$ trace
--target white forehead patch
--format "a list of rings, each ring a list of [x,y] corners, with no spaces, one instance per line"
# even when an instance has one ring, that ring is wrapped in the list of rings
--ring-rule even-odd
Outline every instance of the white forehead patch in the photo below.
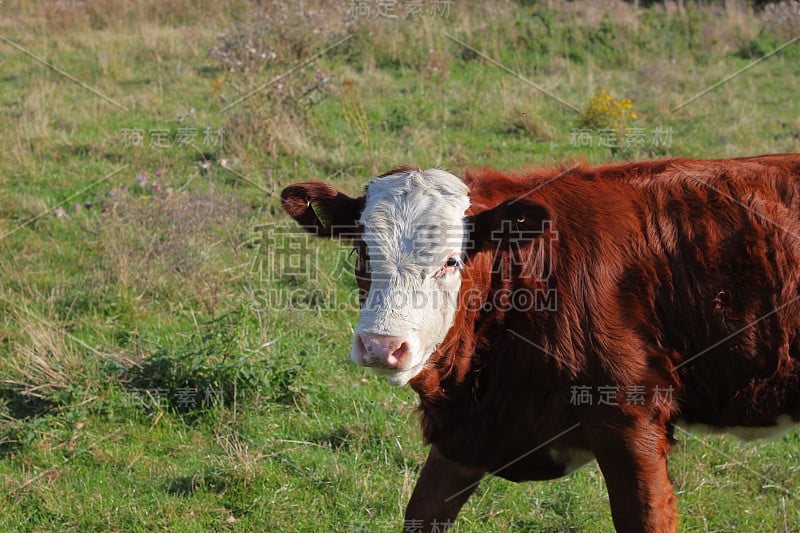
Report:
[[[365,228],[364,238],[373,264],[382,269],[387,269],[393,273],[412,273],[442,262],[454,251],[460,253],[463,245],[463,216],[470,204],[468,187],[456,176],[438,169],[431,169],[424,171],[417,170],[405,171],[372,179],[367,188],[365,208],[362,213],[360,222]]]
[[[351,353],[354,362],[375,368],[393,384],[402,386],[419,373],[454,323],[461,280],[459,269],[449,265],[450,257],[462,255],[465,237],[464,215],[470,204],[468,187],[455,176],[440,169],[400,171],[371,180],[367,188],[366,200],[360,221],[363,227],[362,237],[366,245],[371,285],[362,306]],[[405,350],[396,358],[383,353],[387,338]]]

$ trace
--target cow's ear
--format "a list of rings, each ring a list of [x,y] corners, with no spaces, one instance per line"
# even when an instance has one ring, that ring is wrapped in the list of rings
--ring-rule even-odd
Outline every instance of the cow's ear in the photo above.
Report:
[[[305,229],[311,233],[323,237],[333,237],[343,233],[353,233],[364,205],[364,197],[352,198],[323,182],[308,182],[291,185],[285,188],[281,194],[281,202],[283,209]]]
[[[515,199],[507,201],[492,208],[467,217],[468,238],[467,243],[467,256],[485,250],[495,251],[500,246],[513,240],[519,245],[527,240],[532,241],[554,227],[555,222],[553,213],[548,206],[540,202],[524,199]]]

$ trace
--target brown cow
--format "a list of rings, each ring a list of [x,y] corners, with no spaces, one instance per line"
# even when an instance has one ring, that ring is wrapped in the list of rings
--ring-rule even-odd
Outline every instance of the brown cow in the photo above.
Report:
[[[557,479],[595,457],[606,480],[614,524],[619,532],[674,532],[677,525],[676,501],[667,472],[667,455],[673,441],[674,424],[684,423],[755,439],[787,430],[800,419],[800,154],[717,160],[683,159],[534,171],[516,176],[489,169],[467,172],[464,182],[444,171],[401,168],[370,180],[364,196],[351,198],[321,182],[292,185],[282,192],[284,210],[310,231],[329,238],[347,229],[361,257],[357,269],[362,308],[351,357],[400,385],[408,382],[420,396],[422,432],[431,449],[407,509],[406,519],[427,529],[451,521],[486,473],[515,481]]]

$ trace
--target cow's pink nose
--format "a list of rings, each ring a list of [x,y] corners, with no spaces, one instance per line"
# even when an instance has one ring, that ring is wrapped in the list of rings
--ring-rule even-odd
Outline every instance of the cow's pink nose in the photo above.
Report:
[[[409,343],[404,339],[400,337],[381,335],[358,334],[358,345],[360,353],[360,358],[364,366],[395,369],[402,368],[404,362],[409,352]]]

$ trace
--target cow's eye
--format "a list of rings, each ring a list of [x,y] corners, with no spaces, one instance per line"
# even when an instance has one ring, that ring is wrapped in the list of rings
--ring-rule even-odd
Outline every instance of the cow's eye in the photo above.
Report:
[[[445,261],[443,265],[440,269],[436,274],[436,276],[443,276],[455,272],[457,268],[461,265],[461,259],[456,255],[450,255]]]

